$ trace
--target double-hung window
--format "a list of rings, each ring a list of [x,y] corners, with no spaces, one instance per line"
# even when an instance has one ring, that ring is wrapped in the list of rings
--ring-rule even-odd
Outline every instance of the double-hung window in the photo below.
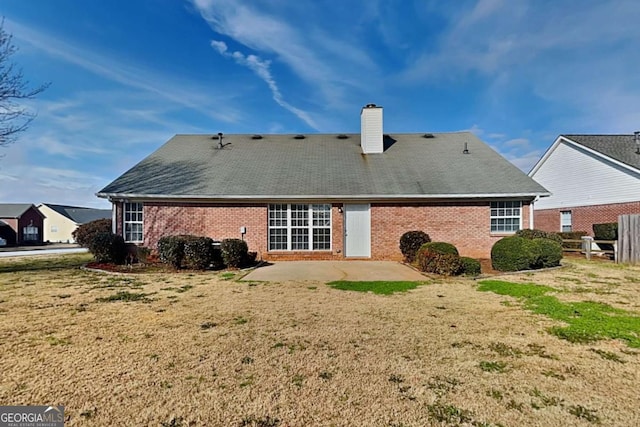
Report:
[[[269,250],[297,251],[314,250],[331,250],[331,204],[270,204],[268,214],[268,224]]]
[[[514,233],[521,229],[521,217],[522,205],[520,201],[497,201],[495,202],[491,202],[491,212],[490,216],[491,226],[491,233]]]
[[[572,212],[570,211],[560,211],[561,232],[571,232],[572,230]]]
[[[138,243],[143,243],[143,203],[124,203],[124,238],[125,242]]]

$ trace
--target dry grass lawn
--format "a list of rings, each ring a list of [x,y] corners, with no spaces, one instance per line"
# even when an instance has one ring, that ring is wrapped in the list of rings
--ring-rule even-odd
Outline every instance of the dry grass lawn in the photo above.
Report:
[[[333,289],[323,283],[250,283],[217,272],[115,275],[82,271],[77,267],[88,260],[86,254],[61,257],[0,260],[0,404],[64,404],[69,426],[427,426],[431,425],[494,426],[640,426],[640,350],[622,341],[604,340],[588,344],[569,343],[546,332],[558,322],[526,310],[516,298],[478,291],[476,281],[469,279],[433,279],[409,292],[387,296]],[[640,267],[621,267],[611,264],[571,260],[567,267],[545,272],[508,275],[499,279],[515,282],[544,284],[565,291],[555,296],[564,301],[599,301],[640,314]],[[124,291],[140,300],[105,300]]]

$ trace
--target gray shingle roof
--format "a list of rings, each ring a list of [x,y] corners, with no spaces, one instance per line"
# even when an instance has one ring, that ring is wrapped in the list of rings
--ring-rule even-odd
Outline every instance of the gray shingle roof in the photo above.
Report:
[[[27,210],[33,206],[32,204],[22,204],[10,203],[8,204],[0,204],[0,218],[18,218],[22,216]]]
[[[99,219],[110,219],[112,215],[112,210],[97,209],[53,204],[44,204],[61,215],[63,215],[77,224],[84,224]]]
[[[433,138],[425,138],[420,134],[395,134],[385,137],[385,153],[362,155],[359,134],[349,134],[345,139],[333,134],[307,134],[304,139],[296,139],[294,135],[263,135],[261,139],[253,139],[251,135],[224,135],[225,148],[217,149],[218,141],[209,135],[176,135],[156,151],[99,192],[99,197],[167,197],[216,199],[233,198],[383,198],[496,197],[521,195],[534,196],[548,193],[545,189],[469,132],[433,134]],[[470,154],[462,154],[466,142]]]
[[[634,135],[561,135],[561,136],[618,161],[640,170],[640,154],[636,154],[637,147],[634,141]]]

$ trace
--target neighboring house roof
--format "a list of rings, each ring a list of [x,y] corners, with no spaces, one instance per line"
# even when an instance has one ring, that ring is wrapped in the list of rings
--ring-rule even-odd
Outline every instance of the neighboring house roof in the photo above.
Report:
[[[36,207],[32,204],[14,204],[8,203],[10,204],[0,204],[0,218],[19,218],[28,210],[32,207]]]
[[[251,135],[224,135],[224,148],[218,148],[218,139],[209,135],[176,135],[153,153],[99,192],[98,197],[123,198],[236,199],[312,199],[318,198],[403,199],[474,197],[531,197],[550,194],[545,189],[469,132],[426,134],[395,134],[384,137],[385,152],[380,154],[363,154],[360,145],[360,135],[313,134],[300,138],[294,135],[263,135],[259,139]],[[462,153],[466,146],[468,154]]]
[[[634,135],[561,135],[561,136],[590,149],[596,151],[613,159],[640,170],[640,154],[638,154],[638,147],[634,140]]]
[[[82,207],[71,206],[51,204],[45,203],[44,205],[77,224],[83,224],[100,219],[110,219],[112,215],[112,211],[109,209],[97,209]]]

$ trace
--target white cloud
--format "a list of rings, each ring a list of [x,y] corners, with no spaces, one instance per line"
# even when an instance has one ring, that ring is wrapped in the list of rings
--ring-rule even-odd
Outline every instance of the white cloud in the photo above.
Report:
[[[348,98],[352,91],[365,92],[376,86],[377,78],[377,66],[370,58],[365,47],[349,39],[350,34],[349,27],[339,32],[328,30],[326,25],[322,26],[316,24],[317,20],[338,18],[329,14],[308,19],[309,14],[326,13],[322,5],[307,3],[299,7],[286,3],[279,4],[271,2],[262,6],[278,10],[274,14],[259,9],[259,4],[233,0],[212,1],[208,0],[190,0],[196,9],[215,32],[228,37],[254,51],[259,52],[261,56],[274,56],[276,61],[286,64],[307,86],[305,90],[313,94],[306,97],[309,102],[323,108],[328,107],[339,108],[354,101]],[[214,47],[221,53],[227,46],[217,41]]]
[[[225,57],[233,58],[239,64],[245,66],[250,69],[267,84],[272,94],[274,101],[279,105],[294,114],[312,128],[318,130],[318,127],[308,113],[284,101],[283,97],[277,84],[270,70],[270,61],[261,60],[257,55],[246,55],[238,51],[231,53],[227,52],[227,47],[225,42],[213,40],[210,45]]]
[[[241,112],[228,101],[238,95],[231,92],[215,92],[212,87],[199,87],[190,82],[182,80],[172,76],[159,75],[154,71],[138,67],[128,63],[123,63],[116,59],[93,51],[76,46],[17,22],[7,19],[5,23],[7,30],[14,34],[16,38],[24,41],[51,56],[57,57],[69,63],[73,64],[104,78],[127,86],[136,89],[144,91],[184,107],[196,110],[210,116],[214,119],[229,123],[238,122],[242,116]],[[225,101],[225,110],[214,108],[221,101]]]

